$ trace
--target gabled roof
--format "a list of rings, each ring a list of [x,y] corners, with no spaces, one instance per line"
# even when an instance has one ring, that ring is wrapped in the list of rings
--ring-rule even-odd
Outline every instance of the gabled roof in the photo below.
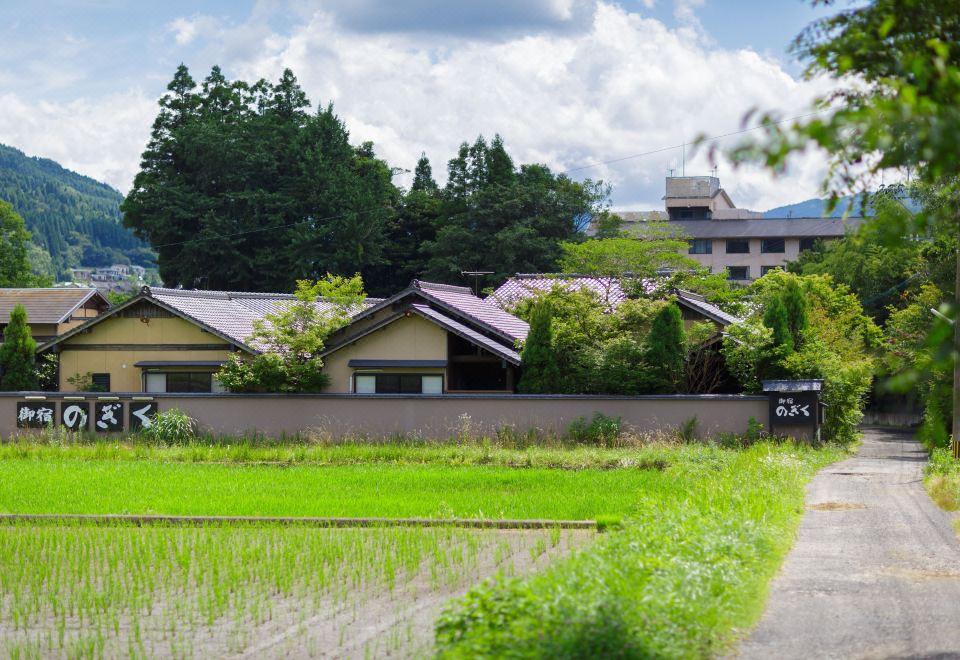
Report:
[[[417,298],[445,311],[451,316],[474,327],[482,333],[488,333],[508,344],[513,345],[516,341],[525,339],[529,328],[526,322],[495,305],[489,305],[482,299],[474,295],[469,288],[464,287],[413,280],[406,289],[372,306],[355,316],[353,320],[359,320],[400,302],[407,298]]]
[[[105,310],[111,306],[109,302],[96,288],[65,288],[10,288],[0,289],[0,323],[6,324],[15,305],[21,304],[26,308],[29,324],[57,324],[67,322],[73,313],[89,301],[93,301]]]
[[[297,298],[291,294],[171,289],[158,287],[143,287],[140,294],[126,303],[40,346],[37,350],[44,350],[86,329],[105,318],[134,304],[144,301],[153,303],[175,315],[195,324],[247,352],[257,352],[257,348],[249,342],[255,323],[266,315],[280,310],[284,306]],[[321,300],[315,304],[320,311],[331,309],[332,304]],[[368,304],[380,303],[380,299],[366,299]]]
[[[628,298],[617,278],[601,277],[573,274],[517,274],[506,281],[490,296],[484,302],[490,306],[511,307],[521,300],[535,295],[541,292],[548,292],[558,286],[571,291],[589,290],[594,293],[612,309]],[[699,313],[724,326],[741,321],[737,317],[725,312],[718,307],[710,303],[701,295],[678,289],[671,289],[670,293],[674,295],[678,304]],[[644,287],[648,292],[656,289],[655,281],[643,280]]]

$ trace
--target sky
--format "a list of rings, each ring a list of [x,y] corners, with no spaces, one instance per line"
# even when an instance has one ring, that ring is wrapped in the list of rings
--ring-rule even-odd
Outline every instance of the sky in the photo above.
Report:
[[[712,164],[704,148],[695,153],[679,146],[700,136],[724,135],[743,128],[749,110],[776,111],[786,118],[808,113],[812,99],[830,90],[829,80],[803,80],[803,65],[788,54],[789,43],[810,21],[831,11],[800,0],[463,0],[229,0],[142,2],[135,0],[3,0],[0,11],[0,141],[110,184],[125,194],[129,190],[167,83],[181,61],[200,80],[218,63],[230,79],[278,79],[284,68],[291,67],[315,108],[332,102],[356,143],[373,140],[377,154],[404,172],[394,182],[407,187],[420,152],[426,153],[440,182],[460,142],[500,134],[516,163],[539,162],[578,179],[600,179],[612,185],[611,205],[618,210],[659,209],[667,174],[707,175],[715,164],[720,181],[739,207],[762,210],[815,197],[826,166],[821,153],[795,156],[786,173],[775,178],[758,167],[733,168],[722,155]],[[716,141],[721,150],[743,138],[742,134]]]

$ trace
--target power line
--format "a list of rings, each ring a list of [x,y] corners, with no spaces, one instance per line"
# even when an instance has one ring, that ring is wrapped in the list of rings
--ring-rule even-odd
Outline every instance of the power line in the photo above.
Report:
[[[339,219],[351,215],[364,215],[378,211],[389,211],[392,207],[384,205],[355,211],[351,211],[319,218],[311,218],[281,225],[277,225],[223,234],[196,237],[186,240],[150,246],[155,250],[163,248],[174,247],[202,241],[221,239],[247,235],[268,231],[274,231],[311,223],[316,223]],[[687,142],[679,144],[630,155],[610,160],[597,162],[557,172],[557,174],[564,174],[653,155],[680,148],[685,146]],[[712,142],[764,128],[768,124],[762,124],[755,126],[704,138],[701,142]],[[828,110],[824,109],[784,119],[771,123],[777,125],[801,119],[823,113]]]

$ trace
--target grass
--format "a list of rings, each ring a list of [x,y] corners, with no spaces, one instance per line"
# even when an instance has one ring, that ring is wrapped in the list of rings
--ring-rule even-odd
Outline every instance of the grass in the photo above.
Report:
[[[102,441],[92,442],[20,442],[0,445],[0,513],[150,513],[180,515],[230,515],[596,519],[604,530],[588,547],[557,560],[539,575],[517,579],[504,571],[453,602],[436,625],[438,653],[451,657],[707,657],[720,654],[761,615],[768,583],[789,547],[803,511],[804,485],[818,468],[843,456],[843,450],[764,442],[737,450],[709,444],[641,443],[609,448],[561,445],[538,447],[492,442],[299,443],[290,446],[245,440],[163,445]],[[372,597],[426,581],[433,593],[469,586],[511,557],[534,561],[559,544],[559,529],[505,537],[488,532],[441,529],[320,530],[269,527],[151,528],[16,524],[0,528],[0,638],[14,657],[61,655],[218,655],[245,649],[294,611],[307,636],[316,628],[313,613],[332,612],[363,618]],[[395,630],[384,644],[401,644]],[[317,651],[337,647],[327,638]]]
[[[660,471],[631,468],[615,470],[555,470],[539,468],[517,469],[488,466],[381,464],[324,466],[231,465],[105,460],[0,460],[0,513],[60,513],[289,516],[593,519],[596,515],[627,513],[636,507],[639,492],[658,488],[657,482],[663,478]]]
[[[292,644],[302,653],[302,637],[325,623],[310,622],[316,614],[361,609],[377,593],[395,594],[398,600],[420,580],[420,593],[453,589],[478,580],[484,559],[495,555],[501,560],[527,550],[520,537],[446,528],[417,529],[387,528],[358,530],[261,527],[215,528],[147,528],[17,524],[0,526],[0,639],[9,657],[115,657],[204,656],[240,653],[272,633],[293,631]],[[532,552],[541,553],[561,543],[558,531],[537,533]],[[334,653],[338,644],[326,637],[320,650]],[[338,643],[348,641],[344,632]],[[349,629],[349,616],[342,625]]]
[[[820,449],[763,443],[742,451],[702,451],[674,464],[664,475],[670,478],[640,493],[632,516],[623,520],[621,530],[610,531],[588,550],[558,562],[543,574],[522,580],[499,579],[486,582],[452,604],[437,624],[437,640],[441,657],[593,657],[672,658],[711,657],[729,650],[739,631],[748,629],[761,615],[768,584],[790,546],[803,511],[804,485],[818,468],[843,456],[841,449]]]
[[[949,448],[937,448],[931,452],[929,461],[925,469],[924,483],[933,501],[941,508],[947,511],[957,511],[960,507],[960,463],[951,457]]]

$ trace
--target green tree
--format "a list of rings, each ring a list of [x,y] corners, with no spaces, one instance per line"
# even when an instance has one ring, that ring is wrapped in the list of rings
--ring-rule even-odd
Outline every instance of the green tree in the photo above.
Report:
[[[357,275],[351,278],[329,275],[324,279],[314,282],[304,280],[298,281],[294,301],[267,315],[255,324],[254,332],[249,341],[262,352],[250,359],[236,355],[224,365],[217,375],[218,380],[229,390],[235,392],[319,392],[329,384],[329,377],[322,372],[323,363],[320,357],[328,336],[348,323],[351,316],[361,309],[365,296],[361,277]]]
[[[785,289],[781,296],[783,306],[786,313],[787,323],[792,340],[792,347],[796,349],[802,348],[804,335],[809,325],[807,310],[808,304],[798,281],[792,278],[787,281]]]
[[[763,323],[771,332],[772,350],[763,369],[763,376],[770,378],[781,378],[786,375],[781,365],[781,360],[794,352],[795,340],[791,330],[787,307],[783,301],[784,297],[778,295],[773,298],[766,307],[763,317]]]
[[[11,312],[9,322],[3,332],[3,342],[0,346],[0,390],[9,391],[37,390],[38,386],[35,364],[36,343],[32,336],[26,310],[22,305],[16,304]]]
[[[649,368],[655,383],[655,391],[659,393],[676,393],[683,383],[686,352],[686,343],[682,315],[676,304],[668,304],[661,309],[653,319],[645,353],[645,361]]]
[[[612,238],[595,239],[577,243],[569,242],[561,244],[562,251],[561,268],[566,272],[616,278],[647,279],[657,278],[663,270],[683,270],[696,268],[698,263],[683,254],[687,248],[687,242],[666,223],[654,222],[645,227],[643,234],[628,237],[624,236]]]
[[[436,224],[436,237],[423,243],[423,252],[427,256],[425,277],[442,282],[462,282],[461,271],[492,271],[491,281],[498,281],[517,272],[555,272],[561,253],[560,242],[582,240],[582,232],[592,214],[597,212],[608,195],[608,189],[601,183],[573,181],[565,175],[556,175],[543,165],[525,163],[516,168],[498,135],[489,146],[481,135],[472,145],[463,142],[456,157],[448,161],[448,181],[442,193],[443,202]]]
[[[523,393],[557,393],[560,389],[560,374],[553,344],[552,321],[552,310],[549,304],[542,301],[534,307],[531,318],[529,333],[524,343],[521,355],[523,372],[517,389]]]
[[[387,223],[398,200],[391,169],[375,155],[372,144],[350,145],[347,129],[329,105],[311,114],[309,101],[291,71],[286,70],[276,83],[229,81],[216,66],[199,86],[184,65],[180,66],[160,102],[160,108],[132,190],[123,204],[125,224],[156,248],[161,276],[166,284],[191,287],[254,290],[291,290],[298,279],[315,279],[328,272],[366,274],[383,264]]]
[[[30,240],[30,234],[25,228],[23,219],[15,212],[10,204],[0,199],[0,287],[24,287],[37,286],[43,278],[35,275],[32,270],[29,258]]]

